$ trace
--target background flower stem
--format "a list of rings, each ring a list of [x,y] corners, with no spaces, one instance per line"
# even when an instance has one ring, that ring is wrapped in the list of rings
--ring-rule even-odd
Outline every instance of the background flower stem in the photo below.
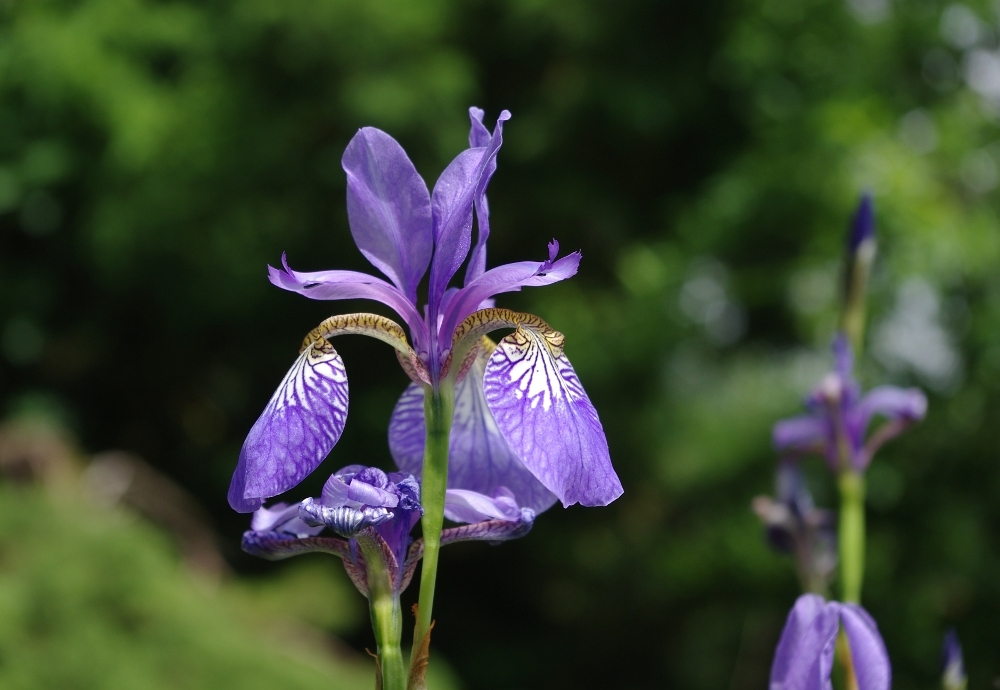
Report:
[[[421,503],[425,511],[421,520],[424,543],[424,549],[416,624],[415,628],[413,650],[419,649],[422,641],[429,631],[432,618],[437,566],[444,512],[445,492],[447,487],[449,440],[454,408],[454,382],[447,378],[436,390],[430,386],[425,389],[424,409],[427,432],[421,481]],[[415,656],[411,655],[411,667]]]
[[[841,472],[838,482],[841,498],[841,509],[839,527],[839,551],[841,571],[842,598],[844,602],[860,603],[864,568],[865,532],[864,498],[865,490],[864,474],[851,470]]]

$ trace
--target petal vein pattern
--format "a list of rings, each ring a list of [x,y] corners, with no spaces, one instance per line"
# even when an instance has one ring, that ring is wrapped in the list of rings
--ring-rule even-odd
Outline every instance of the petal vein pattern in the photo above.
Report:
[[[452,489],[465,489],[488,495],[500,487],[505,487],[513,493],[519,505],[541,513],[553,504],[556,498],[528,469],[505,439],[486,403],[483,390],[483,383],[488,353],[480,353],[465,377],[456,386],[455,409],[449,444],[450,452],[448,487]],[[401,470],[419,476],[422,465],[426,432],[423,407],[424,393],[422,387],[412,384],[402,395],[392,415],[389,432],[390,451]]]
[[[249,512],[260,506],[263,499],[277,495],[295,486],[316,468],[329,453],[340,438],[346,422],[348,403],[348,382],[343,361],[331,345],[319,340],[301,354],[288,372],[248,435],[240,454],[239,465],[229,492],[230,504],[239,512]]]
[[[550,351],[541,335],[524,328],[519,329],[501,341],[487,363],[484,378],[484,390],[486,401],[504,437],[530,471],[567,506],[577,503],[589,506],[606,505],[624,493],[621,484],[611,464],[607,442],[596,411],[585,392],[570,362],[563,354]]]

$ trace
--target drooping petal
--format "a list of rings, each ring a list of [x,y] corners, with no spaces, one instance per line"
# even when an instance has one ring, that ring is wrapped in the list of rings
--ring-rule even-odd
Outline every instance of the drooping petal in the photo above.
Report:
[[[495,160],[502,141],[502,123],[511,117],[508,111],[503,111],[498,119],[495,131],[486,147],[468,149],[459,154],[440,176],[434,187],[431,204],[433,214],[434,254],[431,266],[428,300],[432,316],[436,316],[443,295],[450,281],[466,258],[471,244],[472,212],[477,193],[485,193],[485,186],[496,167]]]
[[[779,421],[773,426],[772,441],[776,450],[783,451],[798,451],[803,452],[821,450],[826,441],[827,427],[826,422],[818,416],[806,415]]]
[[[361,129],[350,142],[342,158],[342,165],[347,175],[347,208],[351,231],[358,249],[403,292],[410,301],[415,303],[417,286],[427,269],[433,250],[433,238],[430,197],[425,183],[419,175],[403,149],[392,137],[378,129],[367,127]]]
[[[245,440],[229,492],[229,504],[239,512],[250,512],[260,507],[263,499],[278,495],[298,484],[318,466],[338,441],[346,423],[348,404],[348,383],[343,361],[327,341],[318,341],[302,352],[281,383]]]
[[[489,520],[443,529],[441,536],[441,545],[466,541],[485,541],[496,544],[500,542],[519,538],[527,534],[533,525],[535,517],[534,511],[528,508],[521,508],[519,518],[512,520]]]
[[[484,380],[485,398],[502,434],[524,464],[546,488],[553,492],[566,507],[578,502],[587,506],[606,505],[624,493],[621,484],[611,464],[606,437],[596,412],[569,361],[561,351],[553,352],[552,347],[540,334],[523,327],[500,342],[486,365]]]
[[[836,638],[839,627],[838,614],[839,604],[827,604],[819,595],[807,594],[799,597],[789,614],[776,649],[771,671],[769,690],[831,690],[832,686],[830,679]]]
[[[346,559],[350,557],[348,543],[340,539],[329,537],[316,537],[296,538],[280,532],[251,530],[245,532],[242,539],[242,549],[249,554],[271,560],[280,560],[300,554],[317,552],[330,553]]]
[[[864,609],[855,604],[844,604],[840,611],[840,618],[849,643],[854,670],[858,685],[858,690],[888,690],[891,686],[891,666],[886,648],[874,620]]]
[[[863,432],[871,418],[875,415],[879,415],[891,420],[901,419],[909,421],[919,421],[925,416],[927,409],[927,397],[921,390],[914,388],[905,389],[888,385],[877,387],[869,391],[861,400],[858,406],[859,423]]]
[[[483,390],[483,381],[488,353],[483,353],[477,358],[469,372],[456,386],[455,409],[449,444],[450,454],[448,487],[454,489],[463,489],[489,495],[500,487],[508,487],[520,506],[530,507],[538,514],[551,507],[556,498],[529,470],[504,438],[487,405]],[[426,431],[424,423],[423,388],[412,384],[402,395],[392,415],[389,430],[390,450],[399,468],[418,476],[422,466]]]
[[[472,282],[460,289],[450,301],[439,332],[441,342],[447,342],[458,324],[480,308],[481,304],[490,297],[501,293],[517,291],[524,287],[543,286],[570,278],[577,272],[582,255],[577,251],[557,260],[554,256],[558,249],[558,243],[554,242],[549,245],[549,260],[544,262],[521,262],[508,264],[491,269]]]
[[[414,337],[415,344],[426,340],[426,329],[423,321],[412,300],[408,299],[400,290],[383,280],[360,272],[335,270],[314,272],[300,272],[290,269],[283,254],[281,270],[269,266],[269,279],[271,283],[280,288],[301,294],[311,299],[321,300],[370,299],[386,305],[393,309],[406,323]]]
[[[445,517],[455,522],[472,523],[495,519],[500,520],[517,520],[520,515],[520,509],[511,491],[503,487],[489,496],[477,492],[460,489],[447,489],[445,499]]]

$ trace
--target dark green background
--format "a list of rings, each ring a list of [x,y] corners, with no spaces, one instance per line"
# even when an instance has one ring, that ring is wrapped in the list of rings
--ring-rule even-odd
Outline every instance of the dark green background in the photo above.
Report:
[[[11,413],[42,400],[59,409],[88,451],[134,450],[195,494],[211,514],[236,571],[255,581],[278,577],[281,569],[240,554],[237,541],[248,521],[229,510],[224,495],[241,441],[294,356],[302,335],[331,313],[374,309],[370,304],[312,302],[269,286],[264,269],[285,251],[296,269],[369,269],[348,235],[340,154],[358,126],[381,126],[401,142],[429,183],[466,142],[468,105],[513,112],[490,191],[492,223],[489,264],[543,258],[550,237],[584,253],[580,274],[568,283],[500,298],[500,305],[536,312],[567,335],[567,351],[601,415],[626,495],[606,509],[549,510],[526,539],[497,548],[464,544],[443,552],[434,646],[468,688],[764,688],[774,643],[798,589],[790,563],[766,550],[749,500],[772,487],[770,425],[791,413],[825,368],[836,312],[835,285],[847,222],[862,189],[875,193],[881,248],[872,285],[870,347],[860,369],[865,386],[892,381],[929,390],[928,420],[881,453],[870,473],[868,568],[864,601],[884,632],[899,689],[935,687],[943,630],[954,624],[965,644],[972,687],[989,687],[1000,671],[1000,619],[998,417],[1000,410],[1000,222],[997,217],[1000,91],[990,100],[988,76],[999,24],[992,4],[949,5],[935,0],[746,0],[687,2],[636,0],[386,0],[211,0],[7,0],[0,8],[0,399]],[[405,379],[389,349],[366,339],[337,342],[351,376],[352,407],[346,434],[322,469],[293,495],[315,494],[327,472],[352,462],[390,467],[384,429]],[[832,507],[836,496],[816,460],[807,465],[819,502]],[[339,632],[357,649],[373,644],[361,615]],[[9,647],[0,666],[28,658]]]

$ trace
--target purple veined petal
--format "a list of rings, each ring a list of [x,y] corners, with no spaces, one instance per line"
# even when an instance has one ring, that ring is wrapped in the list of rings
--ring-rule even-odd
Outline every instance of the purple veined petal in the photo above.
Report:
[[[298,517],[299,511],[299,504],[278,503],[268,508],[262,507],[254,512],[251,522],[252,531],[261,532],[273,531],[295,536],[300,538],[317,535],[323,530],[323,526],[311,526],[307,524]]]
[[[839,624],[838,615],[840,605],[835,603],[825,603],[821,596],[813,594],[799,596],[789,615],[776,648],[769,684],[769,690],[832,690],[830,678]]]
[[[541,513],[553,505],[557,499],[528,469],[505,439],[487,405],[483,390],[483,379],[488,356],[480,355],[456,387],[454,416],[450,437],[449,488],[470,490],[482,494],[491,495],[500,487],[507,487],[520,505]],[[424,412],[423,408],[424,392],[420,386],[410,385],[400,398],[391,418],[389,430],[390,450],[399,468],[419,477],[422,466],[425,438]]]
[[[555,261],[555,255],[558,251],[558,243],[554,241],[549,244],[549,260],[544,262],[520,262],[503,265],[490,270],[468,285],[460,289],[450,301],[439,331],[440,335],[439,342],[447,343],[458,324],[471,314],[480,309],[483,302],[493,296],[501,293],[517,291],[524,287],[542,286],[565,280],[576,274],[582,255],[577,251]]]
[[[470,148],[459,154],[442,173],[435,185],[431,198],[434,234],[434,254],[431,265],[428,299],[432,317],[436,318],[442,296],[450,281],[466,258],[470,249],[473,205],[477,194],[485,192],[485,184],[495,168],[495,159],[502,141],[502,123],[510,117],[509,112],[503,111],[498,119],[494,134],[485,148]]]
[[[827,435],[827,424],[825,420],[817,416],[805,415],[780,421],[773,426],[772,439],[774,448],[780,451],[793,450],[803,452],[821,450],[826,441]]]
[[[259,507],[262,500],[280,494],[297,485],[317,467],[337,443],[346,423],[348,404],[348,382],[343,362],[332,346],[323,341],[306,349],[293,364],[245,440],[229,492],[229,504],[239,512],[249,512]]]
[[[392,137],[378,129],[367,127],[361,129],[352,139],[343,155],[342,165],[347,175],[347,209],[352,235],[360,251],[403,292],[410,301],[415,303],[417,287],[431,259],[433,248],[433,233],[431,203],[427,187],[403,149]]]
[[[476,192],[474,203],[478,227],[476,244],[471,253],[464,283],[468,284],[481,276],[486,271],[486,246],[489,236],[489,209],[485,193],[489,182],[497,167],[496,157],[488,161]],[[492,142],[492,138],[497,138],[496,146],[498,149],[502,142],[502,132],[501,121],[499,121],[492,137],[482,124],[483,111],[476,108],[470,108],[470,116],[472,123],[469,140],[471,146],[489,146]]]
[[[494,544],[523,537],[531,530],[535,517],[534,511],[528,508],[522,508],[518,517],[513,520],[489,520],[443,529],[441,535],[441,546],[466,541],[486,541]]]
[[[467,523],[474,523],[489,520],[517,520],[522,512],[510,492],[498,492],[497,496],[492,497],[477,492],[460,489],[447,489],[445,497],[445,517],[454,522]]]
[[[412,301],[395,287],[383,280],[360,272],[336,270],[313,272],[300,272],[290,269],[283,253],[282,258],[283,269],[277,269],[269,266],[269,279],[271,283],[280,288],[301,294],[311,299],[321,300],[366,299],[377,301],[388,306],[398,313],[410,329],[415,346],[426,341],[426,329],[424,322]]]
[[[485,399],[502,434],[524,464],[546,488],[553,492],[566,507],[578,502],[586,506],[607,505],[623,493],[622,485],[612,466],[606,438],[597,414],[565,354],[554,355],[539,335],[524,327],[500,341],[486,366],[484,380]]]
[[[297,538],[290,535],[272,531],[268,532],[260,532],[251,530],[244,533],[242,540],[242,549],[249,554],[271,560],[280,560],[300,554],[320,552],[334,554],[348,561],[351,557],[348,543],[340,539],[328,537],[315,537]]]
[[[886,385],[877,387],[869,391],[861,400],[857,409],[862,433],[874,415],[879,415],[891,420],[919,421],[925,416],[927,409],[927,398],[923,392],[915,388],[904,389],[899,387]]]
[[[891,686],[891,666],[886,648],[874,620],[864,609],[855,604],[844,604],[840,611],[840,618],[849,643],[855,676],[858,683],[858,690],[888,690]]]

